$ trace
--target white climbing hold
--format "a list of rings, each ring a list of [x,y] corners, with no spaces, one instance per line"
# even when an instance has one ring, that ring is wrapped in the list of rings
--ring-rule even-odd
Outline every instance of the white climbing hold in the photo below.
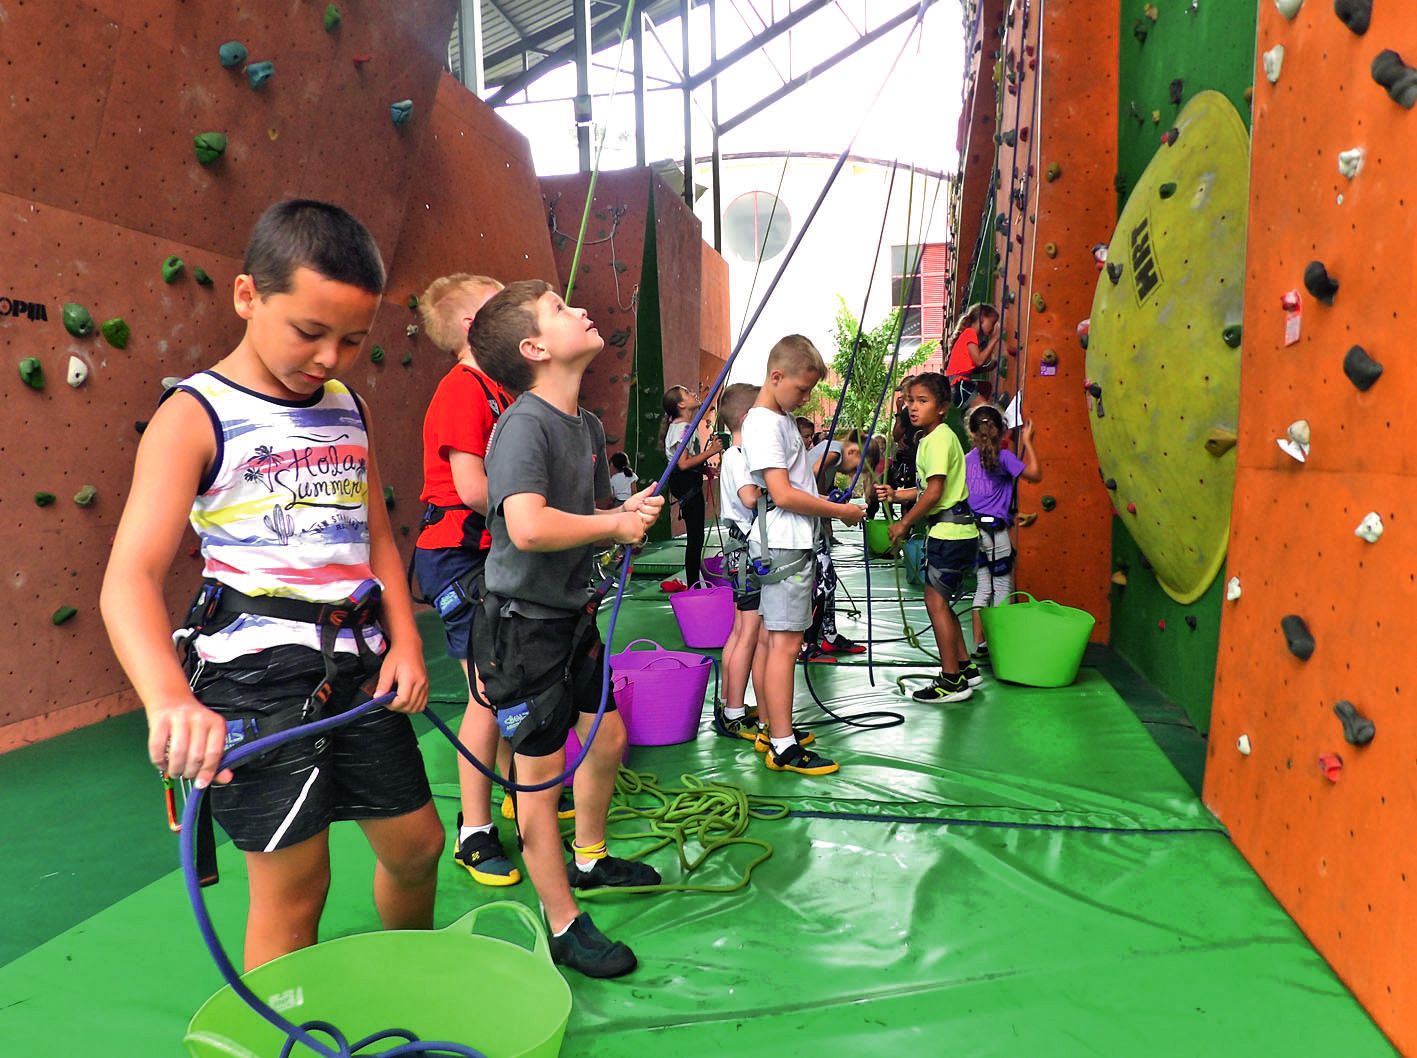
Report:
[[[1355,529],[1355,535],[1370,544],[1375,543],[1380,539],[1384,531],[1384,526],[1378,512],[1369,512]]]
[[[1303,0],[1275,0],[1275,5],[1282,16],[1291,21],[1295,18],[1303,4]]]
[[[1340,153],[1338,159],[1338,167],[1341,174],[1352,181],[1361,171],[1363,167],[1366,153],[1364,148],[1358,147]]]
[[[1285,56],[1285,47],[1281,44],[1263,53],[1262,60],[1266,78],[1272,84],[1276,84],[1280,77]]]
[[[1236,576],[1232,576],[1227,582],[1225,591],[1227,601],[1234,602],[1240,599],[1242,593],[1240,577]]]
[[[411,338],[415,337],[419,332],[419,328],[417,324],[409,324],[406,328],[406,337]]]
[[[1310,451],[1311,432],[1309,423],[1302,419],[1296,421],[1289,426],[1286,437],[1277,439],[1277,443],[1281,450],[1298,462],[1305,463]]]
[[[1242,734],[1237,739],[1237,749],[1243,755],[1247,756],[1251,755],[1252,747],[1250,739],[1247,734]]]
[[[167,390],[172,389],[182,382],[183,378],[179,376],[164,376],[161,381],[162,389]]]
[[[89,366],[79,357],[71,355],[68,362],[67,371],[67,381],[70,386],[76,388],[82,386],[89,376]]]

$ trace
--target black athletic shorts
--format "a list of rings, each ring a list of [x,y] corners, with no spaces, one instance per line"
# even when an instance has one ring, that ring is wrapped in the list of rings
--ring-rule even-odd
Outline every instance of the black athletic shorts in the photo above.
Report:
[[[508,612],[494,597],[483,604],[473,625],[473,658],[484,687],[487,704],[498,709],[525,701],[532,705],[522,725],[533,725],[525,736],[518,727],[516,753],[528,756],[545,757],[564,747],[567,735],[582,713],[595,713],[600,703],[605,648],[593,623],[585,640],[578,647],[568,673],[567,666],[578,616],[562,618],[536,618]],[[607,689],[607,712],[616,708],[613,689]]]
[[[940,539],[932,537],[927,538],[925,550],[925,577],[927,585],[948,598],[952,598],[961,588],[966,571],[974,568],[978,551],[979,543],[977,536],[964,539]]]
[[[266,853],[294,845],[326,830],[332,821],[396,817],[421,808],[432,796],[409,716],[381,708],[315,738],[298,739],[236,767],[232,783],[209,788],[214,817],[240,850]],[[289,728],[288,718],[299,709],[324,678],[325,666],[318,650],[286,644],[221,663],[194,661],[193,692],[204,705],[229,718],[255,718],[258,737],[264,728]],[[340,713],[369,698],[362,686],[377,679],[377,659],[371,659],[371,668],[356,653],[337,653],[334,692],[313,719]]]

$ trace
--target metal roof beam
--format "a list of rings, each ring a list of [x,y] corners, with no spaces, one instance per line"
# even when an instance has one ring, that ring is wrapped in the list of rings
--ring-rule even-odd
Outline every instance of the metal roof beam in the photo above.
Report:
[[[486,101],[495,108],[509,102],[514,95],[524,90],[541,77],[575,59],[575,41],[572,41],[547,54],[542,59],[499,86],[496,94]],[[611,15],[606,15],[593,27],[591,49],[595,51],[617,41],[620,23]],[[519,47],[518,54],[525,54]],[[488,65],[493,65],[489,58]]]
[[[922,5],[917,3],[863,35],[828,59],[805,72],[737,114],[720,123],[720,134],[726,134],[792,92],[873,42],[914,18]],[[931,6],[937,0],[922,0],[924,8]]]
[[[764,31],[689,78],[689,89],[695,89],[722,73],[729,67],[760,50],[765,44],[787,32],[819,10],[832,5],[836,0],[810,0],[806,4],[775,22]]]

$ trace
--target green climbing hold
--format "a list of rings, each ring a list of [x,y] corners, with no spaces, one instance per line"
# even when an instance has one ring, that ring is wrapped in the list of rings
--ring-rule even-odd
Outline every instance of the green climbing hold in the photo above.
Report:
[[[20,361],[18,368],[19,375],[23,382],[31,388],[38,390],[43,389],[45,382],[41,363],[37,357],[26,357]]]
[[[405,352],[401,359],[402,366],[407,367],[411,366],[413,362],[413,358],[411,353]]]
[[[417,295],[410,295],[407,302],[408,308],[412,311],[416,311],[419,306],[419,300]]]
[[[95,501],[99,492],[94,485],[85,485],[73,496],[73,500],[76,505],[83,508],[90,507]]]
[[[205,132],[197,134],[194,138],[194,148],[197,160],[204,166],[210,165],[223,155],[227,146],[227,136],[220,132]]]
[[[111,346],[118,349],[125,349],[130,339],[130,327],[122,317],[116,317],[105,321],[100,326],[100,331]]]
[[[378,364],[383,362],[385,358],[385,351],[381,346],[376,345],[372,348],[370,356],[371,362]]]
[[[162,262],[162,274],[164,282],[170,284],[176,281],[184,269],[184,262],[178,255],[170,255]]]
[[[34,495],[34,501],[37,507],[46,507],[55,503],[57,498],[54,494],[46,492],[36,492]]]
[[[393,103],[390,107],[391,121],[397,127],[405,124],[411,119],[414,103],[410,99]]]
[[[201,267],[194,267],[193,272],[193,279],[198,285],[210,287],[214,285],[214,282],[208,273]]]
[[[1059,163],[1055,162],[1049,165],[1046,172],[1046,178],[1048,182],[1055,182],[1062,174],[1062,169]]]
[[[1223,338],[1226,344],[1231,348],[1237,348],[1241,345],[1243,330],[1242,326],[1237,324],[1225,327],[1223,331]]]
[[[326,31],[332,31],[339,26],[342,20],[342,16],[339,7],[332,3],[327,6],[324,14],[323,23]]]
[[[246,65],[244,72],[252,89],[261,89],[270,79],[274,73],[274,65],[272,61],[262,61]]]
[[[1051,511],[1056,508],[1057,503],[1056,498],[1050,495],[1046,495],[1041,498],[1041,506],[1044,511]]]
[[[395,504],[395,491],[393,486],[385,485],[383,491],[384,502],[387,508],[392,508]]]
[[[1178,185],[1174,182],[1166,182],[1159,186],[1159,194],[1162,199],[1168,199],[1176,193]]]
[[[1046,310],[1046,302],[1042,295],[1038,293],[1035,293],[1032,298],[1032,303],[1035,310],[1041,312]]]
[[[89,312],[84,306],[74,303],[65,303],[62,309],[62,320],[67,331],[73,336],[83,338],[91,336],[95,329],[95,323]]]
[[[52,623],[56,626],[61,625],[73,618],[78,613],[77,609],[71,606],[62,606],[53,613],[51,619]]]
[[[222,67],[231,68],[242,64],[248,58],[248,50],[244,44],[239,41],[232,40],[222,44],[219,49],[219,57]]]

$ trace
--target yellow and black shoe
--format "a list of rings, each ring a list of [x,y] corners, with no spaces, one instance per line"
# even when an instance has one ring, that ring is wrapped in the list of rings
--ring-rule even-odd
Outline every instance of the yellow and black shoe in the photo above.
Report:
[[[812,751],[804,749],[799,743],[794,743],[781,753],[769,748],[765,756],[766,765],[769,770],[793,772],[798,774],[810,776],[820,776],[834,773],[839,770],[839,764]]]
[[[724,707],[720,703],[715,705],[712,718],[713,728],[718,735],[753,742],[757,739],[759,732],[757,724],[746,715],[736,718],[730,718],[725,715]]]
[[[757,753],[767,753],[770,747],[770,737],[765,729],[760,729],[755,737],[754,748]],[[793,734],[798,745],[805,747],[815,742],[815,735],[809,731],[793,728]]]
[[[572,796],[563,789],[558,806],[558,820],[575,819],[575,808]],[[504,795],[500,812],[505,820],[515,820],[516,816],[514,801],[510,795]]]
[[[520,883],[521,874],[504,852],[499,836],[495,829],[484,832],[475,832],[459,842],[454,858],[480,884],[492,887],[503,887]],[[463,818],[460,812],[457,817],[457,826],[460,833]]]

